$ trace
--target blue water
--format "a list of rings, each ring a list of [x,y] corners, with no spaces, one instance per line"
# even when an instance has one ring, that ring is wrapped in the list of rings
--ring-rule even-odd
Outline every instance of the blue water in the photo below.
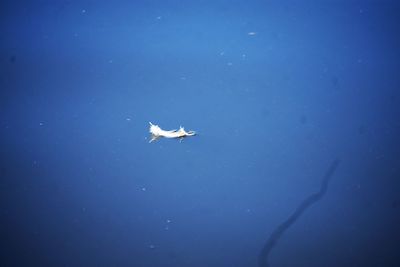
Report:
[[[1,1],[0,11],[0,266],[69,266],[208,267],[293,266],[297,267],[400,266],[398,247],[400,240],[400,74],[399,3],[392,1],[174,1]],[[149,143],[149,121],[169,130],[181,126],[198,132],[197,136],[179,140],[163,139]],[[271,240],[275,241],[264,265],[259,262],[263,249]],[[338,164],[331,173],[325,192],[320,187],[336,159]],[[279,237],[272,233],[284,229]]]

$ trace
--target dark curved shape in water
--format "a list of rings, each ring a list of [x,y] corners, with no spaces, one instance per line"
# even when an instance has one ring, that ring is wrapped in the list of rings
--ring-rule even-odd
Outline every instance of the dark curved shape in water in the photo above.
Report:
[[[261,251],[259,255],[258,262],[259,267],[269,267],[268,261],[268,257],[271,251],[284,233],[302,214],[305,210],[313,204],[320,200],[325,194],[328,188],[329,183],[331,178],[335,172],[338,166],[340,161],[337,159],[335,159],[326,173],[322,181],[320,189],[318,192],[311,195],[304,200],[290,217],[276,228],[272,233]]]

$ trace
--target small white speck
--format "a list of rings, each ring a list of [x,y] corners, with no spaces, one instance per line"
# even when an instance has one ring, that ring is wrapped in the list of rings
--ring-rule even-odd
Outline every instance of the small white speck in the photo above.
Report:
[[[126,118],[126,121],[131,121],[131,118],[127,117],[129,118]]]
[[[150,249],[154,249],[155,247],[156,246],[152,244],[148,246]]]
[[[172,221],[168,219],[166,221],[167,223],[171,223]]]
[[[39,125],[42,126],[45,124],[42,122],[40,122]]]
[[[221,53],[220,51],[220,56],[224,56],[225,52],[223,50]]]
[[[161,20],[162,18],[162,16],[157,16],[156,18],[157,20]]]
[[[253,36],[257,34],[256,32],[248,32],[249,37],[250,36]]]
[[[146,191],[146,188],[144,187],[141,188],[142,191]]]
[[[83,9],[82,8],[81,13],[86,13],[86,9]]]

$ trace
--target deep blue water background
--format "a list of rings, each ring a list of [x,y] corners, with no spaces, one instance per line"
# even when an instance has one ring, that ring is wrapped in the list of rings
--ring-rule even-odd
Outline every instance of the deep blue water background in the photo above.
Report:
[[[308,209],[282,237],[270,255],[271,266],[400,266],[400,158],[400,107],[400,34],[400,5],[392,1],[35,1],[2,1],[0,5],[0,177],[0,266],[241,266],[257,266],[257,257],[271,232],[292,213],[302,200],[319,189],[322,177],[333,160],[338,157],[341,162],[323,199]],[[180,126],[198,131],[199,135],[182,141],[164,140],[148,144],[148,121],[170,130]]]

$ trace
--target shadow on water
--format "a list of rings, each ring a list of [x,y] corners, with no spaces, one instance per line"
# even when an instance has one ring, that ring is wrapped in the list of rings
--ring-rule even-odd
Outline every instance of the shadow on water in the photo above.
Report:
[[[268,258],[271,251],[287,229],[293,224],[295,223],[298,218],[302,215],[305,210],[318,201],[324,196],[328,188],[329,183],[331,178],[335,172],[338,166],[340,161],[336,158],[332,163],[328,170],[323,178],[320,189],[318,192],[311,195],[302,201],[298,207],[290,217],[276,228],[272,233],[265,244],[259,255],[258,262],[259,267],[269,267]]]

